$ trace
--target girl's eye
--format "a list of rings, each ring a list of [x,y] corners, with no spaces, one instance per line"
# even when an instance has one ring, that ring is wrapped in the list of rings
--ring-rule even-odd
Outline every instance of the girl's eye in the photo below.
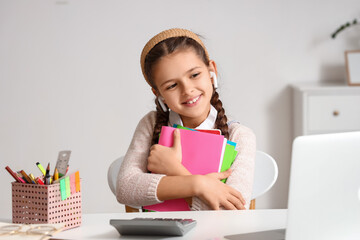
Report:
[[[201,74],[199,73],[195,73],[191,75],[191,78],[195,78],[199,76]]]
[[[171,85],[166,88],[168,90],[172,89],[178,84],[175,83]]]

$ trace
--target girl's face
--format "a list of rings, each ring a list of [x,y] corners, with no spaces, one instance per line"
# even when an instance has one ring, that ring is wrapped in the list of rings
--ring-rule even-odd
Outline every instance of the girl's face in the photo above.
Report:
[[[161,58],[153,67],[153,78],[158,90],[156,94],[162,96],[169,108],[179,114],[183,122],[184,126],[194,128],[201,124],[208,116],[210,109],[210,102],[213,91],[212,81],[210,77],[210,71],[216,72],[216,64],[211,60],[209,68],[195,52],[192,48],[185,50],[179,50]]]

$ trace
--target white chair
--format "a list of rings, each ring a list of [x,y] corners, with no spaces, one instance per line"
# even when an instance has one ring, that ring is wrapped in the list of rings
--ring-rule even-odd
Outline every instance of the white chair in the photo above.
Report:
[[[107,177],[108,179],[108,184],[113,194],[116,196],[116,188],[117,176],[121,165],[123,160],[124,156],[121,156],[121,157],[112,162],[108,169]],[[126,212],[139,212],[139,209],[142,207],[131,206],[125,205]]]
[[[108,169],[107,177],[108,179],[108,184],[113,194],[116,196],[116,184],[117,176],[119,172],[120,167],[124,157],[125,156],[121,156],[121,157],[112,162]]]
[[[271,189],[271,188],[275,183],[277,179],[278,175],[278,168],[275,160],[268,154],[264,152],[260,151],[256,151],[254,177],[253,190],[251,200],[250,209],[255,209],[255,199],[259,197]]]
[[[254,181],[251,205],[250,204],[250,209],[255,209],[255,198],[259,197],[268,191],[275,183],[278,176],[278,168],[276,163],[274,159],[268,154],[261,151],[256,152],[255,164]],[[122,162],[124,157],[122,156],[110,164],[107,175],[108,179],[108,183],[110,188],[114,195],[116,195],[116,182],[118,173]],[[139,211],[139,207],[134,207],[126,206],[126,212],[135,212]]]

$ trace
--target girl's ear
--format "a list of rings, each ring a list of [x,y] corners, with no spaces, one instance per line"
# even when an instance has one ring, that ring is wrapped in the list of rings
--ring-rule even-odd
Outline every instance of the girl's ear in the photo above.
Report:
[[[156,97],[160,99],[165,103],[165,99],[153,88],[151,88],[153,93]]]
[[[217,70],[216,63],[212,60],[210,60],[209,63],[209,67],[208,67],[210,74],[211,80],[212,78],[212,83],[215,89],[219,88],[218,87],[217,74]]]
[[[152,91],[155,96],[157,97],[158,95],[157,91],[153,88],[151,88]]]
[[[209,62],[209,68],[208,66],[209,70],[210,71],[211,71],[215,73],[217,76],[217,67],[215,61],[211,60]]]

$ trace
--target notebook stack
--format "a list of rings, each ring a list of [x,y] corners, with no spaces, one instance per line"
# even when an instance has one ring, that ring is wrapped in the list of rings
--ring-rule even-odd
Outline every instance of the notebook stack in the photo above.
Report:
[[[172,127],[163,126],[160,135],[159,144],[168,147],[173,147],[173,133],[177,127],[180,131],[180,135],[182,151],[182,164],[192,175],[203,175],[216,172],[222,172],[228,170],[234,161],[237,154],[236,147],[236,143],[229,141],[221,134],[220,130],[212,129],[207,130],[186,128],[176,124]],[[144,206],[143,208],[149,211],[189,211],[190,209],[187,203],[184,199],[174,199],[165,201],[159,204]],[[226,178],[221,181],[225,182]]]

